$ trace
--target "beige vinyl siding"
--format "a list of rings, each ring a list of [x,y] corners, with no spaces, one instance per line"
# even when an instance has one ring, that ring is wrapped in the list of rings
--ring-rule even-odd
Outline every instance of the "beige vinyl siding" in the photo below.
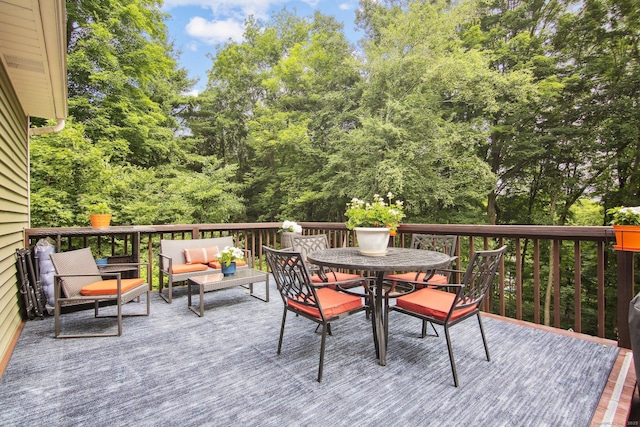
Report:
[[[5,358],[12,340],[21,323],[21,303],[15,259],[15,249],[24,246],[24,228],[28,227],[29,216],[28,207],[29,188],[28,181],[28,147],[27,136],[28,120],[19,103],[2,63],[0,61],[0,359]]]

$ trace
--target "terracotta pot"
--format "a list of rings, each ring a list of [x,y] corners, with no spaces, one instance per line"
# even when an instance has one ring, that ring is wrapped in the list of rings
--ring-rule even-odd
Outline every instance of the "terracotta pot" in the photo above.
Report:
[[[624,251],[640,251],[640,226],[630,225],[613,225],[614,230],[616,237],[616,244],[613,249]]]
[[[390,231],[389,228],[383,228],[355,227],[359,251],[362,255],[373,256],[382,256],[386,255],[389,242]]]
[[[90,214],[90,216],[89,216],[92,228],[98,229],[105,228],[109,227],[112,216],[112,214]]]

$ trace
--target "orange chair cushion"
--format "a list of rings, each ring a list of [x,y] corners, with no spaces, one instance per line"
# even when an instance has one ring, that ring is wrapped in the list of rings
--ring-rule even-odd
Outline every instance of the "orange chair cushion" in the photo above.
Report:
[[[453,293],[428,288],[424,288],[414,292],[397,298],[396,305],[401,308],[420,314],[438,319],[444,321],[446,318],[453,304],[456,295]],[[452,314],[450,321],[456,319],[476,309],[476,306],[470,306],[462,309],[455,310]]]
[[[395,280],[405,280],[410,281],[423,282],[426,276],[426,272],[420,272],[416,280],[416,272],[409,272],[407,273],[388,275],[386,279]],[[447,284],[449,279],[444,275],[439,274],[435,274],[425,283],[436,284]]]
[[[186,273],[190,272],[203,271],[208,269],[207,265],[203,264],[175,264],[173,265],[172,266],[172,273],[175,274],[179,274]]]
[[[320,305],[326,318],[330,318],[355,309],[362,307],[362,301],[360,297],[352,296],[327,288],[321,288],[316,291]],[[319,310],[314,307],[307,306],[298,302],[293,299],[289,298],[287,303],[291,306],[316,318],[321,318]]]
[[[216,260],[208,263],[209,267],[211,267],[215,269],[221,269],[222,267],[222,263],[221,263]],[[236,260],[235,263],[236,263],[236,267],[240,267],[248,265],[246,264],[248,263],[244,260]]]
[[[81,288],[81,295],[89,296],[110,295],[117,294],[117,279],[111,279],[109,280],[104,280],[92,283]],[[140,278],[136,278],[134,279],[121,279],[121,293],[124,293],[146,282]]]
[[[186,264],[206,264],[212,261],[217,260],[218,248],[214,246],[215,247],[199,248],[185,248],[184,253]]]
[[[338,272],[332,273],[334,272],[327,272],[326,275],[329,283],[339,281],[346,281],[358,279],[363,278],[359,275],[355,274],[344,273]],[[324,283],[321,277],[316,274],[311,276],[312,283]]]

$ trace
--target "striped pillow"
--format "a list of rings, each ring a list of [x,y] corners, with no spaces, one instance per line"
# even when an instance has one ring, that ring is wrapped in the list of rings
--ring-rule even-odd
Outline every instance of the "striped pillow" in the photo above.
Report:
[[[186,264],[206,264],[212,261],[216,261],[218,252],[219,252],[217,247],[209,247],[207,248],[188,248],[184,249],[184,253]]]

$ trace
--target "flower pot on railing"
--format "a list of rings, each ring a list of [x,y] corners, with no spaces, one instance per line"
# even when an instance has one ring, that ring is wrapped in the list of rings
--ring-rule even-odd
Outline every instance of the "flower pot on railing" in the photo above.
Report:
[[[382,256],[386,255],[389,242],[390,230],[389,228],[366,227],[354,227],[356,234],[359,252],[363,255],[370,256]]]
[[[614,230],[616,238],[616,244],[613,249],[624,251],[640,251],[640,226],[634,225],[613,225]]]
[[[107,228],[109,227],[111,222],[112,214],[90,214],[89,216],[92,228],[96,229]]]

